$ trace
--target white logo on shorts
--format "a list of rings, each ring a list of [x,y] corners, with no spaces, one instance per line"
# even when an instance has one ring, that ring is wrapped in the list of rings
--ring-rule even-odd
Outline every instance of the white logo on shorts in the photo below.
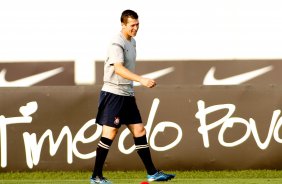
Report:
[[[120,118],[119,117],[115,117],[115,119],[114,124],[117,125],[120,123]]]

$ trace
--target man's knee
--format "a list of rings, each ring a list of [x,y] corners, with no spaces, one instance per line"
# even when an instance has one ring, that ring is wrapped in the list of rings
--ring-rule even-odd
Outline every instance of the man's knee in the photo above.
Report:
[[[102,137],[105,137],[112,140],[114,139],[118,132],[118,128],[116,128],[104,125],[103,128]]]
[[[131,125],[130,128],[131,131],[134,137],[140,137],[146,134],[146,130],[143,125],[144,124],[133,124],[135,125]]]

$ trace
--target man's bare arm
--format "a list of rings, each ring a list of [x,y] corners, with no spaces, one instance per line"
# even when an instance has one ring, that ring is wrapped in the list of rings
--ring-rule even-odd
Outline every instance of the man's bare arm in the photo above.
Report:
[[[154,88],[152,87],[156,86],[156,81],[152,79],[146,78],[143,77],[136,74],[132,72],[126,68],[124,67],[122,63],[116,63],[114,64],[115,72],[116,74],[121,76],[122,77],[127,79],[130,80],[134,81],[139,82],[144,86],[148,87],[149,88]]]

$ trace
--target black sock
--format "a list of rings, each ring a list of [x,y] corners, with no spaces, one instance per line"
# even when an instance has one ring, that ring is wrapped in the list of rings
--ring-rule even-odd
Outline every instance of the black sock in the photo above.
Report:
[[[97,176],[101,177],[103,176],[102,172],[104,164],[105,161],[110,147],[113,141],[107,138],[103,137],[101,137],[100,142],[98,144],[96,151],[96,158],[95,165],[93,171],[92,178],[95,178]]]
[[[146,135],[145,135],[141,137],[134,137],[135,147],[136,145],[136,150],[141,159],[142,159],[143,163],[144,164],[148,174],[150,175],[155,174],[157,170],[156,169],[152,161],[151,155],[148,143],[147,142]]]

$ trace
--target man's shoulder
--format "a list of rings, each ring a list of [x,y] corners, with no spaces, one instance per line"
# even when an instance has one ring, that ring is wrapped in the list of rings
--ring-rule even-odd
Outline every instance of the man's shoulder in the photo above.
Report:
[[[114,35],[112,39],[112,43],[117,43],[123,45],[125,44],[125,42],[121,34],[121,33]]]

